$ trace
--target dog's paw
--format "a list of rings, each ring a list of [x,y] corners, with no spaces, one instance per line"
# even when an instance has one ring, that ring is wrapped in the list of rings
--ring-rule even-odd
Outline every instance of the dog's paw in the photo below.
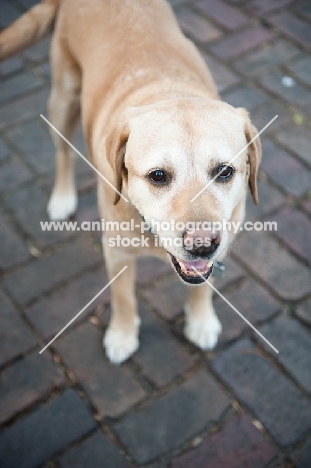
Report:
[[[218,335],[222,332],[222,327],[220,322],[215,313],[213,313],[204,318],[199,318],[191,319],[188,315],[184,332],[187,339],[203,350],[208,350],[212,349],[216,346],[218,339]]]
[[[48,204],[47,210],[48,214],[50,220],[54,221],[59,220],[64,220],[68,219],[71,215],[75,213],[77,206],[77,196],[75,192],[70,192],[69,194],[63,195],[52,194]]]
[[[133,354],[137,350],[139,346],[139,342],[138,338],[136,334],[131,334],[113,330],[108,328],[106,332],[103,340],[103,344],[106,349],[106,354],[109,360],[114,364],[119,364],[123,362]]]

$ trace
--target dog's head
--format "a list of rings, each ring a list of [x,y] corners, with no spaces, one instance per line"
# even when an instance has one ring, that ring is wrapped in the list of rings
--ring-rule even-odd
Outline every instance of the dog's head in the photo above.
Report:
[[[215,228],[234,218],[234,212],[244,200],[248,184],[255,203],[258,204],[257,179],[258,168],[261,158],[261,147],[259,139],[251,140],[257,135],[257,131],[250,121],[247,111],[243,109],[236,109],[221,101],[195,98],[176,98],[137,108],[131,108],[126,111],[124,117],[107,140],[106,147],[107,157],[115,173],[115,186],[120,191],[124,188],[131,202],[145,220],[153,225],[153,229],[170,255],[173,264],[180,277],[187,283],[200,284],[211,274],[213,261],[226,248],[233,236],[232,232]],[[116,195],[115,204],[119,202],[120,196]]]

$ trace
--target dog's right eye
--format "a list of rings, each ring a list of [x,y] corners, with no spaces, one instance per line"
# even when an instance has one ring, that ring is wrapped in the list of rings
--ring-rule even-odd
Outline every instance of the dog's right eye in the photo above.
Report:
[[[159,169],[152,171],[148,174],[149,179],[154,183],[159,184],[164,183],[166,180],[166,175],[164,171]]]

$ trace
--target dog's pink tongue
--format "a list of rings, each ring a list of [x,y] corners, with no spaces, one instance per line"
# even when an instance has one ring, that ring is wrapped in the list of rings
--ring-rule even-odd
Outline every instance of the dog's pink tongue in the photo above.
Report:
[[[187,271],[194,271],[196,270],[200,272],[204,272],[213,265],[211,261],[209,261],[201,259],[196,259],[198,260],[190,261],[182,261],[178,260],[182,268]]]

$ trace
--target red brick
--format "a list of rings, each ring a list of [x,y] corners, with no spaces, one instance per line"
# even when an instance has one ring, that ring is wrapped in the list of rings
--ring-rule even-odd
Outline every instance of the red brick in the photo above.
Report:
[[[121,366],[117,366],[110,363],[105,356],[104,350],[102,342],[103,336],[103,332],[92,324],[89,323],[81,325],[67,335],[57,339],[53,345],[61,356],[66,365],[72,370],[82,386],[86,391],[100,414],[104,416],[117,417],[127,410],[137,402],[144,398],[145,392],[135,380],[131,372],[125,365]]]
[[[219,57],[223,59],[230,59],[242,54],[256,47],[261,43],[265,41],[271,40],[273,38],[273,34],[269,31],[260,26],[253,26],[241,31],[231,34],[218,42],[209,46],[210,50]]]
[[[278,228],[274,235],[283,241],[290,250],[302,258],[306,260],[311,264],[311,246],[310,242],[311,234],[311,221],[301,212],[290,207],[285,207],[273,216],[273,220],[277,222]]]
[[[301,394],[297,387],[276,367],[247,339],[242,339],[216,357],[211,364],[218,374],[233,390],[239,401],[246,405],[269,432],[277,443],[283,447],[298,441],[311,429],[311,405],[309,400]]]
[[[87,273],[80,278],[57,290],[48,297],[41,298],[31,307],[24,312],[40,336],[45,340],[49,339],[61,330],[108,282],[106,271],[101,269],[93,272]],[[87,317],[100,304],[104,304],[108,302],[110,298],[110,291],[108,287],[77,319],[77,323]]]
[[[142,324],[140,332],[140,346],[138,351],[133,358],[140,366],[144,375],[145,375],[159,387],[170,383],[173,379],[193,366],[194,362],[188,353],[181,346],[159,320],[155,319],[150,310],[142,303],[140,309],[140,315],[142,320]]]
[[[35,337],[30,329],[22,319],[19,313],[9,301],[2,291],[0,291],[0,366],[4,365],[7,362],[37,345]]]
[[[292,39],[296,41],[301,45],[311,50],[311,31],[310,24],[302,20],[290,12],[286,11],[284,12],[275,14],[267,17],[267,19],[272,25],[276,27],[280,30],[287,36]]]
[[[260,286],[252,280],[248,279],[239,287],[231,292],[225,292],[224,295],[238,311],[254,325],[264,321],[275,315],[280,309],[281,305],[268,293]],[[220,345],[229,341],[237,338],[244,330],[249,329],[249,325],[225,302],[215,294],[215,299],[214,303],[216,312],[223,326],[223,330],[219,338]]]
[[[140,292],[142,297],[148,302],[166,319],[173,319],[177,315],[183,311],[183,307],[185,303],[187,290],[185,285],[175,276],[164,279],[152,288],[146,288]]]
[[[292,0],[275,0],[272,2],[269,0],[252,0],[246,4],[246,9],[250,11],[253,14],[261,16],[261,15],[272,12],[273,11],[286,6],[292,3],[294,1]]]
[[[210,70],[217,86],[218,91],[221,93],[232,86],[239,83],[239,77],[234,73],[225,65],[205,52],[203,52],[203,58],[205,59],[206,63]]]
[[[310,293],[311,273],[309,269],[299,262],[275,240],[265,233],[252,231],[243,233],[239,238],[239,249],[236,256],[242,264],[243,264],[264,282],[271,289],[280,296],[287,299],[298,299]]]
[[[232,31],[233,31],[248,23],[249,19],[248,17],[235,8],[231,6],[220,0],[202,0],[194,5],[204,14],[211,18],[222,26]]]
[[[213,422],[219,420],[229,403],[227,396],[213,378],[204,371],[200,371],[179,387],[160,397],[151,404],[126,416],[115,428],[121,440],[138,464],[146,463],[155,459],[164,453],[176,447],[203,430]]]
[[[42,355],[36,352],[12,365],[11,367],[5,369],[1,374],[0,398],[2,408],[0,416],[1,424],[11,418],[37,400],[47,395],[52,392],[54,388],[64,383],[64,372],[54,364],[48,356],[48,354]]]
[[[207,42],[212,41],[221,37],[222,33],[214,26],[208,21],[202,17],[192,11],[187,7],[182,7],[176,11],[177,18],[184,32],[188,34],[195,40],[203,43]]]
[[[287,152],[268,140],[264,140],[262,143],[263,151],[263,159],[261,164],[261,168],[274,183],[289,193],[296,196],[301,196],[307,192],[310,188],[310,172],[297,160],[291,156]]]
[[[195,467],[206,468],[243,468],[241,467],[261,468],[267,464],[277,453],[275,447],[269,443],[257,429],[253,425],[247,416],[243,415],[231,420],[218,432],[208,436],[199,447],[173,460],[172,468],[191,468]]]

